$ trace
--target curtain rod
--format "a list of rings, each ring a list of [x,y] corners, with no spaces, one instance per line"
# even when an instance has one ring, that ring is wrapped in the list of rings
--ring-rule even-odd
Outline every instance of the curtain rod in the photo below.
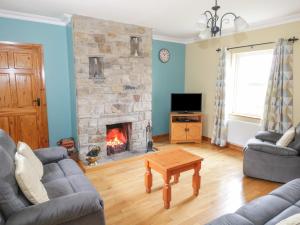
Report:
[[[247,45],[240,46],[230,47],[226,49],[228,50],[242,48],[251,47],[263,45],[272,44],[277,43],[275,42],[265,42],[263,43],[258,43]],[[294,37],[290,38],[289,37],[288,41],[293,43],[299,40],[298,38]],[[219,52],[222,50],[219,48],[215,51]]]

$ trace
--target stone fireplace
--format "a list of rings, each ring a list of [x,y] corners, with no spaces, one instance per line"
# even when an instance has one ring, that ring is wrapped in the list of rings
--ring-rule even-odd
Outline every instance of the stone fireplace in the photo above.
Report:
[[[81,155],[87,153],[89,145],[97,145],[101,147],[101,154],[102,158],[109,158],[109,156],[118,154],[125,151],[133,151],[144,152],[146,148],[146,126],[151,119],[152,101],[151,95],[152,89],[152,31],[148,28],[74,15],[73,18],[73,43],[75,59],[77,116],[78,132],[78,144]],[[117,139],[108,141],[109,136],[123,131],[123,134],[118,134]],[[136,51],[132,51],[131,46],[132,40],[135,40],[134,44],[140,44]],[[94,65],[89,65],[92,61]]]

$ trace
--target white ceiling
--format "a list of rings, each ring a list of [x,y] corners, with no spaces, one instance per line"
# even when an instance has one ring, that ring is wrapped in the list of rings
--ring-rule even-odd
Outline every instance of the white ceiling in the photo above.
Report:
[[[214,0],[0,0],[0,9],[34,14],[62,19],[64,14],[76,14],[133,24],[145,26],[153,28],[154,34],[167,36],[179,39],[189,39],[197,36],[198,28],[196,22],[203,11],[211,8],[214,4]],[[260,25],[270,23],[275,21],[280,22],[294,18],[300,19],[300,0],[219,0],[219,5],[221,5],[220,15],[228,11],[233,12],[242,17],[251,25]]]

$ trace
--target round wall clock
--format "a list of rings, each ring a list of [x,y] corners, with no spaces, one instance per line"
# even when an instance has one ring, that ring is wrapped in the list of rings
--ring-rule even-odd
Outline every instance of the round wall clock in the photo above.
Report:
[[[163,50],[162,48],[159,52],[159,58],[161,62],[166,63],[169,61],[170,57],[170,53],[168,49],[163,48]]]

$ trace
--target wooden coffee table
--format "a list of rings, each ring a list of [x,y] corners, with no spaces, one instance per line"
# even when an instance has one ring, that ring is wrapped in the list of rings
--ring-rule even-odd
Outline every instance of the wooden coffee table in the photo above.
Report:
[[[163,194],[164,206],[167,210],[170,206],[171,196],[171,190],[170,181],[172,176],[174,176],[174,182],[177,183],[179,182],[180,173],[186,171],[193,169],[194,170],[192,186],[193,186],[193,192],[195,196],[198,196],[199,191],[200,187],[201,177],[199,176],[199,172],[201,168],[201,163],[204,159],[200,157],[185,151],[179,148],[173,148],[175,149],[165,150],[156,153],[145,155],[145,165],[146,169],[145,178],[145,182],[146,192],[149,193],[151,192],[152,182],[152,176],[151,169],[153,169],[162,175],[164,180]]]

